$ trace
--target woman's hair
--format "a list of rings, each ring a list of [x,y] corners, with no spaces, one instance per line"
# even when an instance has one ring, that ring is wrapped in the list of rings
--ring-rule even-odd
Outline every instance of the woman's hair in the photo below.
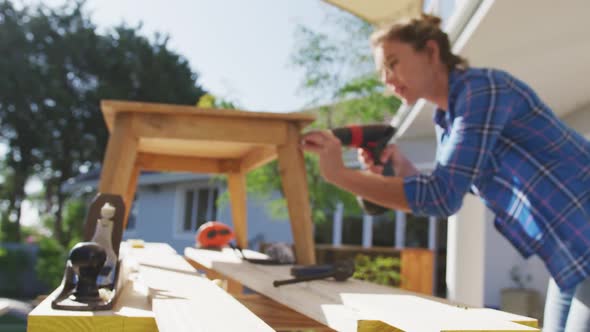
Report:
[[[440,52],[440,58],[450,71],[456,68],[464,68],[468,67],[468,63],[466,59],[452,53],[448,36],[440,27],[442,21],[439,17],[427,14],[422,14],[421,17],[397,22],[393,24],[380,28],[373,32],[370,38],[371,45],[374,49],[379,46],[385,41],[397,40],[411,45],[417,51],[423,50],[428,40],[434,40],[438,45]]]

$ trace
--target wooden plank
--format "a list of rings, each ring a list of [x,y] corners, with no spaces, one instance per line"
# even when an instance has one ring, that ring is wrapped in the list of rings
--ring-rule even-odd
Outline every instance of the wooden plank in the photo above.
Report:
[[[250,311],[245,306],[207,279],[201,276],[184,258],[180,256],[167,244],[155,243],[146,243],[144,248],[132,248],[125,241],[121,245],[121,253],[126,263],[138,265],[138,274],[130,279],[111,311],[90,312],[57,310],[51,309],[51,300],[60,293],[59,288],[43,301],[28,315],[28,332],[75,332],[79,331],[114,332],[199,331],[274,331],[271,327]]]
[[[227,177],[231,208],[232,217],[232,221],[237,243],[241,248],[248,248],[247,208],[246,178],[244,173],[229,173]]]
[[[133,128],[139,137],[144,138],[170,139],[198,141],[197,140],[245,143],[268,144],[282,144],[286,141],[285,132],[286,122],[274,120],[243,118],[238,121],[236,119],[202,115],[198,117],[187,115],[178,115],[170,116],[166,114],[150,113],[148,114],[139,114]],[[188,145],[182,145],[189,147],[186,153],[190,155],[190,151],[195,150]],[[180,150],[180,147],[171,145],[169,149]],[[168,149],[167,145],[162,147]]]
[[[114,125],[115,127],[109,138],[106,151],[103,162],[100,179],[99,188],[99,192],[118,195],[125,197],[127,193],[127,188],[131,180],[132,174],[137,153],[137,147],[138,141],[132,130],[133,115],[128,113],[121,113],[117,115],[117,119]]]
[[[242,295],[234,295],[234,297],[260,318],[276,330],[281,331],[298,331],[311,329],[315,332],[328,331],[335,331],[326,326],[299,313],[267,297],[260,294],[244,294]]]
[[[148,289],[132,280],[127,283],[115,304],[114,310],[91,312],[56,310],[51,308],[51,302],[61,291],[60,287],[46,298],[28,314],[27,332],[74,332],[83,331],[102,332],[106,331],[113,332],[134,331],[158,332],[154,315],[147,300]]]
[[[132,248],[127,241],[121,243],[122,250],[124,250],[122,254],[127,256],[131,260],[137,264],[144,266],[152,266],[162,269],[190,275],[199,276],[196,270],[181,256],[169,245],[165,243],[144,243],[144,248]]]
[[[410,248],[403,248],[400,253],[401,266],[400,271],[401,279],[401,283],[400,287],[406,290],[417,292],[424,294],[433,294],[434,253],[431,251],[426,249]],[[430,273],[425,273],[425,271],[430,271]]]
[[[399,270],[402,280],[400,287],[402,289],[429,295],[433,295],[434,256],[434,252],[428,249],[414,248],[406,248],[400,249],[392,247],[373,247],[367,248],[356,245],[339,245],[315,244],[316,258],[319,263],[323,263],[346,259],[354,259],[358,253],[372,257],[381,256],[400,258],[400,266]]]
[[[315,256],[313,236],[313,226],[312,222],[306,171],[303,153],[299,146],[300,142],[299,138],[300,136],[299,128],[295,125],[289,123],[287,135],[287,143],[279,146],[278,151],[279,171],[281,178],[283,190],[286,198],[292,232],[295,245],[295,253],[298,264],[315,264]]]
[[[239,172],[241,168],[241,163],[239,159],[221,159],[198,157],[163,154],[140,152],[137,158],[137,163],[141,169],[145,170],[174,172],[178,171],[200,173],[216,173]]]
[[[309,124],[315,120],[315,116],[310,113],[298,112],[286,113],[255,112],[240,110],[213,109],[199,108],[193,106],[157,103],[149,103],[135,102],[116,100],[101,100],[101,109],[104,115],[109,130],[113,129],[113,120],[116,113],[122,112],[160,113],[182,115],[204,115],[222,117],[260,119],[265,119],[300,122],[303,124]]]
[[[244,290],[242,284],[214,270],[208,268],[204,266],[193,260],[187,259],[187,262],[196,269],[201,272],[204,273],[207,278],[211,280],[221,280],[226,282],[226,286],[225,291],[235,297],[242,295]]]
[[[524,316],[515,314],[493,309],[487,308],[469,308],[471,316],[475,316],[480,317],[483,319],[493,319],[509,321],[515,323],[527,326],[534,328],[539,328],[538,320],[534,318]]]
[[[210,140],[192,140],[178,139],[158,138],[140,137],[138,151],[152,153],[191,157],[197,157],[221,159],[225,159],[240,158],[248,153],[252,149],[260,145],[252,143],[234,142],[229,142]]]
[[[243,172],[248,172],[252,170],[262,166],[267,163],[273,160],[277,157],[277,150],[275,146],[259,146],[251,149],[241,160],[241,168]]]
[[[220,172],[223,173],[241,173],[241,161],[238,159],[224,159],[219,161],[220,165]]]
[[[275,331],[242,304],[208,279],[199,275],[189,263],[177,254],[163,251],[159,252],[148,244],[146,246],[147,250],[130,248],[128,249],[132,257],[136,258],[139,264],[139,276],[142,282],[148,286],[152,309],[160,332],[200,331],[204,332],[247,331]]]
[[[245,286],[339,331],[356,331],[359,321],[380,321],[399,331],[539,331],[533,328],[511,322],[507,316],[485,316],[475,309],[453,304],[443,299],[352,279],[342,282],[337,282],[326,280],[299,283],[276,288],[271,285],[273,280],[289,278],[289,266],[262,266],[243,262],[235,253],[228,249],[221,252],[213,252],[190,248],[185,248],[185,256],[189,259],[193,259],[240,282]],[[367,324],[360,324],[358,328],[363,328]],[[329,314],[338,313],[335,317]]]
[[[418,331],[463,332],[472,331],[485,332],[508,331],[539,331],[536,329],[522,325],[513,323],[514,316],[510,314],[501,312],[494,316],[490,315],[486,316],[480,312],[481,308],[469,308],[461,304],[457,304],[441,298],[420,294],[391,287],[387,287],[353,279],[344,283],[328,282],[322,284],[314,282],[307,286],[308,290],[322,294],[337,294],[342,304],[362,313],[363,320],[379,320],[401,331]],[[453,324],[451,329],[446,325],[450,320]],[[429,323],[423,323],[424,317],[428,317]],[[433,324],[429,325],[430,321],[440,323],[439,325]],[[407,326],[408,321],[411,325]]]
[[[123,232],[127,226],[128,220],[132,207],[134,200],[137,187],[137,183],[140,175],[141,169],[137,162],[135,162],[134,165],[129,183],[127,188],[127,192],[124,197],[125,211],[125,215],[123,219]]]
[[[499,319],[490,315],[472,314],[472,309],[470,308],[449,305],[415,295],[393,294],[364,294],[360,293],[352,294],[341,294],[344,305],[353,306],[362,312],[369,313],[383,322],[401,331],[450,332],[484,331],[489,332],[504,331],[508,332],[519,331],[540,331],[537,329],[510,322],[509,320]]]
[[[303,283],[275,288],[272,283],[277,280],[290,278],[289,272],[290,266],[271,266],[243,263],[238,253],[230,249],[225,249],[220,252],[191,248],[185,248],[185,258],[193,260],[206,267],[212,269],[232,278],[249,288],[261,294],[335,330],[344,332],[355,331],[357,322],[361,317],[359,313],[350,308],[343,306],[336,293],[330,294],[323,294],[307,289],[313,283]],[[249,250],[244,250],[245,255],[252,258],[264,258],[268,256]],[[317,283],[327,283],[327,281],[317,281]]]
[[[160,154],[141,152],[138,156],[137,163],[142,170],[161,171],[179,171],[201,173],[219,173],[221,169],[220,162],[218,159],[195,157],[170,155],[166,154]]]
[[[56,310],[51,308],[51,302],[61,291],[60,287],[47,297],[35,308],[31,312],[28,317],[28,332],[68,332],[89,331],[102,332],[106,331],[113,332],[125,331],[140,332],[154,332],[158,331],[154,314],[148,299],[148,288],[136,279],[132,277],[122,290],[112,310],[92,312]],[[179,261],[174,256],[184,262],[168,244],[151,244],[142,251],[136,250],[133,259],[129,254],[130,249],[125,242],[121,242],[120,256],[125,257],[125,263],[140,262],[146,263],[153,262],[152,257],[160,257],[158,261],[164,261],[170,269],[179,269]],[[181,265],[180,269],[188,273],[195,273],[191,267]]]
[[[150,296],[153,310],[157,323],[160,332],[197,331],[209,332],[240,331],[272,331],[274,330],[240,303],[209,280],[205,278],[183,274],[152,267],[140,266],[140,274],[152,291]]]

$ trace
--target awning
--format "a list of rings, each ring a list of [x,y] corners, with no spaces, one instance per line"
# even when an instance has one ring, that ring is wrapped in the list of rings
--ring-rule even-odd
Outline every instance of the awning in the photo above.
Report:
[[[390,22],[406,17],[414,17],[420,15],[423,10],[423,0],[324,0],[324,1],[361,18],[374,25],[378,25]]]

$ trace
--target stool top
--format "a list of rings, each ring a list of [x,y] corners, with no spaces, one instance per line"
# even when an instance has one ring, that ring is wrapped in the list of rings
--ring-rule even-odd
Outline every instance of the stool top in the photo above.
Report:
[[[302,125],[307,125],[315,120],[315,115],[304,112],[277,113],[265,112],[257,112],[232,109],[200,108],[195,106],[174,104],[156,103],[139,102],[115,100],[101,100],[101,109],[108,128],[111,132],[114,122],[115,114],[119,112],[150,113],[185,115],[193,115],[197,116],[201,115],[237,118],[252,118],[257,119],[293,121],[298,122]]]

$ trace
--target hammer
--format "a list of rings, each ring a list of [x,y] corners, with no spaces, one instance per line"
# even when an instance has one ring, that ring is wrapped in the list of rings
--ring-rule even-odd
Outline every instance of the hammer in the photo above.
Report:
[[[283,280],[277,280],[273,281],[273,286],[278,287],[284,285],[307,281],[317,280],[329,278],[333,278],[337,281],[345,281],[354,274],[354,262],[349,260],[345,261],[341,261],[334,263],[332,269],[318,273],[314,273],[307,275],[303,276],[299,276],[295,278]],[[309,267],[314,270],[315,266],[314,266]]]

